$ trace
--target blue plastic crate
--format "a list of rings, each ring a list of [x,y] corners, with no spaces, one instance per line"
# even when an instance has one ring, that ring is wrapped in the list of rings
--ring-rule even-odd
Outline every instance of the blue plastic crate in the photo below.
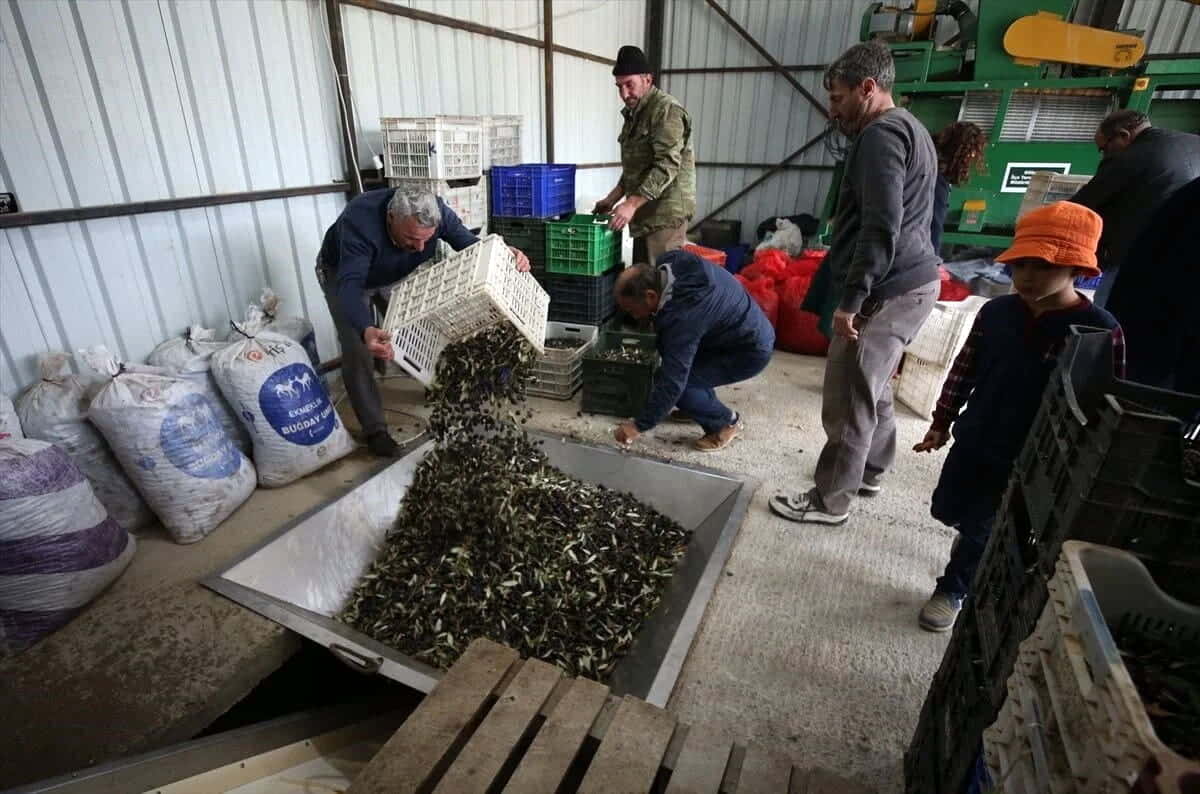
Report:
[[[492,208],[492,215],[512,217],[546,218],[575,210],[575,165],[545,164],[524,164],[516,166],[494,166],[490,173]]]

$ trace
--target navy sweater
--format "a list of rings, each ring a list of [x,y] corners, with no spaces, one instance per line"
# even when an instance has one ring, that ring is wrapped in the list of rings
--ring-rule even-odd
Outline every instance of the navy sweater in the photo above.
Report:
[[[1114,330],[1114,336],[1120,341],[1119,326],[1111,314],[1081,296],[1075,306],[1034,316],[1020,296],[1013,294],[995,298],[983,306],[976,317],[970,336],[954,363],[933,416],[933,427],[944,430],[952,424],[954,439],[982,458],[1005,466],[1015,460],[1034,421],[1050,377],[1073,324]],[[1118,376],[1123,372],[1123,346],[1113,349],[1118,360]],[[965,400],[966,408],[958,415]]]
[[[658,267],[663,273],[667,283],[660,306],[653,320],[657,334],[656,345],[662,360],[645,407],[635,421],[636,428],[644,432],[663,420],[682,394],[695,358],[717,355],[735,356],[755,352],[770,352],[774,346],[774,331],[765,315],[743,286],[726,271],[689,252],[679,250],[666,253],[658,259]]]
[[[351,200],[338,218],[326,231],[319,258],[334,275],[334,288],[342,314],[359,335],[375,323],[363,299],[364,290],[393,284],[408,275],[420,265],[433,257],[439,239],[444,239],[454,250],[461,250],[477,242],[478,238],[468,230],[454,212],[438,199],[442,219],[434,235],[420,252],[406,251],[393,244],[388,233],[386,219],[387,207],[396,189],[388,188],[366,192]]]

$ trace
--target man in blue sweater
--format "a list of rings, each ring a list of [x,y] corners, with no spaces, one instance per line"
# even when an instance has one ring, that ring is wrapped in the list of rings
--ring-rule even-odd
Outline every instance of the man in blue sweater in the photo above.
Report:
[[[620,274],[614,291],[620,308],[636,319],[652,318],[661,362],[645,407],[634,421],[621,423],[613,432],[617,441],[626,445],[667,418],[678,405],[675,416],[698,422],[705,434],[693,444],[700,451],[715,452],[729,445],[741,429],[741,417],[718,400],[714,388],[752,378],[766,367],[774,346],[774,331],[760,307],[728,272],[689,252],[676,249],[659,256],[656,265],[638,264]]]
[[[452,210],[430,192],[404,192],[393,188],[368,191],[352,199],[325,235],[315,268],[339,336],[342,353],[342,372],[350,401],[373,455],[395,456],[400,448],[388,433],[378,386],[374,378],[373,358],[388,360],[394,354],[389,334],[375,325],[373,303],[385,306],[391,287],[433,257],[439,240],[444,240],[457,251],[479,242]],[[529,262],[523,253],[513,248],[519,270],[528,271]]]

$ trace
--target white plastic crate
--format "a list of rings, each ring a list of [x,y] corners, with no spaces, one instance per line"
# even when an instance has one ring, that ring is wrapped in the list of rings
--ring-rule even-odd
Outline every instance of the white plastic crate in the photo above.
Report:
[[[382,117],[380,123],[384,141],[385,177],[391,178],[454,180],[479,178],[482,174],[483,154],[483,127],[478,119],[440,116],[425,118]]]
[[[930,420],[945,381],[951,368],[951,364],[933,363],[906,353],[898,384],[895,388],[895,398],[923,418]]]
[[[976,315],[988,298],[972,296],[962,301],[940,301],[935,304],[933,311],[906,349],[907,353],[934,364],[950,364],[964,344],[969,334]]]
[[[1158,794],[1181,794],[1181,779],[1185,774],[1200,775],[1200,762],[1181,757],[1160,742],[1108,629],[1129,614],[1200,633],[1200,608],[1175,600],[1159,590],[1140,561],[1126,551],[1075,541],[1065,542],[1055,575],[1048,584],[1050,597],[1034,633],[1022,644],[1018,663],[1009,684],[1009,698],[1020,687],[1019,699],[1041,698],[1043,717],[1037,726],[1026,725],[1024,733],[1014,727],[1019,709],[1006,702],[995,725],[984,733],[985,752],[993,778],[1000,779],[1011,769],[1002,762],[1000,748],[1007,747],[1008,756],[1020,754],[1013,748],[1023,737],[1036,734],[1056,754],[1066,759],[1072,791],[1090,794],[1126,793],[1152,757],[1165,771],[1156,782]]]
[[[482,179],[476,185],[452,186],[445,180],[431,180],[394,178],[389,180],[389,186],[409,190],[419,190],[431,192],[441,198],[457,215],[468,229],[483,228],[487,219],[487,191]]]
[[[448,256],[442,262],[423,266],[400,282],[392,291],[383,327],[393,335],[394,359],[403,368],[427,386],[433,382],[438,358],[446,344],[466,338],[484,328],[505,320],[512,323],[540,353],[544,351],[549,298],[531,274],[517,272],[513,255],[499,235],[489,235],[478,243]]]
[[[500,166],[518,165],[522,163],[522,132],[523,118],[518,115],[497,115],[484,117],[484,169],[490,169],[493,165]]]
[[[570,399],[582,385],[582,357],[595,343],[599,335],[599,327],[592,325],[574,324],[551,321],[547,323],[546,339],[570,339],[578,342],[578,348],[565,349],[546,347],[533,369],[534,380],[527,388],[528,394],[556,399]]]

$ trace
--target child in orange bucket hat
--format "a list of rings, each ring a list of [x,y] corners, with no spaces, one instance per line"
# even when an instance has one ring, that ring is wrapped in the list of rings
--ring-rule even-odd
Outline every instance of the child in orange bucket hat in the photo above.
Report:
[[[1015,294],[997,297],[983,306],[944,384],[928,433],[913,449],[921,453],[942,448],[953,434],[955,442],[945,461],[931,504],[932,516],[960,532],[936,589],[919,614],[919,626],[930,631],[947,631],[953,626],[982,556],[1014,462],[1033,423],[1050,375],[1073,324],[1112,330],[1118,377],[1124,374],[1124,342],[1119,325],[1111,314],[1096,306],[1073,288],[1076,277],[1099,275],[1096,250],[1102,227],[1100,215],[1082,205],[1061,201],[1030,211],[1018,221],[1012,246],[996,258],[1010,267]]]

